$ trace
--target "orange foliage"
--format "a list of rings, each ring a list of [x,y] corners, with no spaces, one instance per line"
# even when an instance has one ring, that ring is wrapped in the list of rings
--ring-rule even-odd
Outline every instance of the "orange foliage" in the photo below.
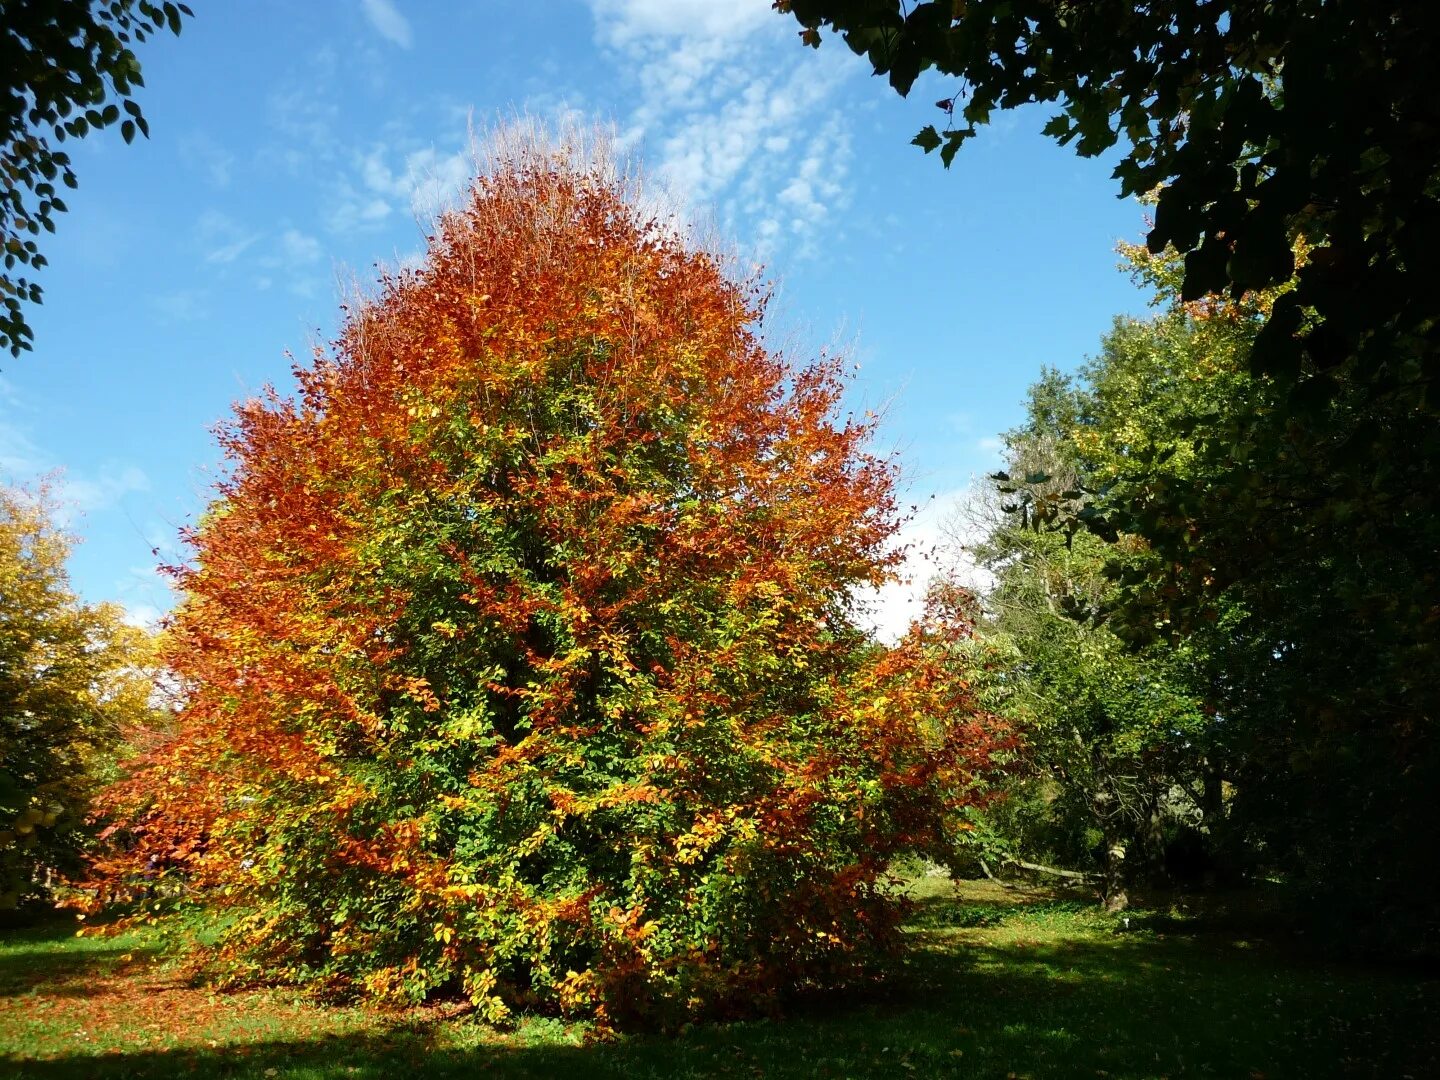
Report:
[[[161,896],[176,888],[240,910],[218,958],[231,977],[295,981],[411,998],[463,993],[492,1019],[521,1006],[600,1018],[662,1021],[770,1000],[788,988],[848,978],[895,941],[896,906],[883,887],[886,864],[902,850],[944,850],[957,806],[975,798],[994,736],[976,721],[963,684],[945,679],[921,630],[894,652],[871,646],[853,624],[855,590],[887,580],[895,561],[894,462],[867,454],[868,424],[835,419],[843,383],[834,357],[794,366],[759,340],[764,290],[732,281],[721,261],[641,210],[624,177],[532,146],[513,150],[477,180],[467,205],[441,219],[423,267],[385,277],[375,298],[352,309],[333,350],[297,372],[299,395],[246,401],[222,437],[234,469],[191,539],[194,561],[175,572],[186,597],[171,626],[169,662],[189,691],[178,732],[106,799],[117,847],[97,866],[96,897]]]

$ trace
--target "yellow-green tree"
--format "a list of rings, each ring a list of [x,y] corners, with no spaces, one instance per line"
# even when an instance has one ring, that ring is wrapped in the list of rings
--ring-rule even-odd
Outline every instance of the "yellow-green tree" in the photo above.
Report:
[[[153,683],[149,669],[150,635],[123,622],[121,609],[113,605],[85,605],[72,592],[65,566],[71,541],[54,523],[53,506],[47,496],[0,485],[0,906],[11,908],[46,899],[55,876],[71,869],[86,841],[85,819],[91,793],[110,774],[124,734],[152,718]]]

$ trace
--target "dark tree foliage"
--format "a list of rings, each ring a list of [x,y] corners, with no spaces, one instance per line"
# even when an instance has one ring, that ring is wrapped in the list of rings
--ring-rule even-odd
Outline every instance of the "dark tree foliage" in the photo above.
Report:
[[[24,303],[41,303],[42,288],[24,274],[47,264],[34,238],[43,230],[54,232],[54,214],[67,210],[56,185],[75,188],[77,180],[68,154],[54,145],[118,123],[127,144],[139,133],[148,137],[148,125],[132,93],[143,84],[139,63],[131,47],[164,28],[179,34],[183,18],[193,14],[186,4],[145,0],[0,0],[0,244],[4,250],[4,271],[0,275],[0,346],[15,355],[33,346],[33,333],[24,316]]]
[[[1298,277],[1298,287],[1276,304],[1252,354],[1255,369],[1309,384],[1308,396],[1321,400],[1333,389],[1328,373],[1349,362],[1378,394],[1401,392],[1434,411],[1440,335],[1432,282],[1440,276],[1440,96],[1433,87],[1432,60],[1440,43],[1440,7],[1427,0],[1083,0],[942,0],[777,0],[775,7],[800,21],[803,41],[818,47],[822,29],[836,32],[903,96],[927,68],[959,80],[953,94],[938,102],[947,117],[942,127],[928,126],[913,140],[928,152],[938,149],[945,165],[995,110],[1040,102],[1060,104],[1044,132],[1086,156],[1099,155],[1124,138],[1129,145],[1114,172],[1123,196],[1161,190],[1148,246],[1157,254],[1169,244],[1185,255],[1184,299],[1228,290],[1234,298]],[[1298,235],[1314,247],[1307,265],[1297,266],[1291,247]]]
[[[1330,397],[1297,422],[1276,379],[1250,377],[1245,370],[1254,341],[1284,291],[1259,293],[1245,303],[1176,301],[1181,269],[1173,258],[1133,254],[1141,277],[1157,286],[1163,310],[1152,322],[1123,325],[1069,387],[1043,382],[1032,396],[1031,413],[1067,430],[1082,498],[1020,501],[1030,523],[1080,542],[1143,540],[1136,558],[1113,561],[1108,573],[1114,588],[1094,615],[1141,656],[1168,648],[1188,651],[1214,719],[1200,747],[1234,793],[1225,812],[1225,848],[1252,870],[1284,875],[1331,946],[1426,958],[1440,957],[1440,913],[1428,838],[1440,830],[1440,739],[1435,728],[1440,705],[1440,524],[1433,494],[1440,482],[1440,436],[1432,416],[1338,374]]]
[[[1118,632],[1141,644],[1161,639],[1210,642],[1220,707],[1234,736],[1236,810],[1261,844],[1265,861],[1297,876],[1346,943],[1440,956],[1440,910],[1433,888],[1432,852],[1421,840],[1440,829],[1440,743],[1435,726],[1440,707],[1440,521],[1433,496],[1440,479],[1440,437],[1433,415],[1375,398],[1351,380],[1339,380],[1330,400],[1297,423],[1272,385],[1257,381],[1209,414],[1184,419],[1175,430],[1193,425],[1197,469],[1179,476],[1154,459],[1129,462],[1100,502],[1111,516],[1090,522],[1146,535],[1156,556],[1149,569],[1126,580],[1113,620]]]

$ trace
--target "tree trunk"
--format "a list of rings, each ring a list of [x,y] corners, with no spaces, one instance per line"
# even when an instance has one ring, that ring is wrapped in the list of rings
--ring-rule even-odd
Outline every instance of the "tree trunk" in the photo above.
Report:
[[[1224,811],[1222,777],[1218,768],[1214,767],[1207,760],[1203,775],[1202,812],[1205,826],[1210,829],[1213,834],[1223,819]]]
[[[1095,875],[1084,872],[1051,867],[1015,859],[1006,859],[1007,864],[1017,866],[1023,869],[1038,873],[1081,881],[1092,881]]]
[[[1102,882],[1104,906],[1107,913],[1115,913],[1125,910],[1129,905],[1124,864],[1127,852],[1126,843],[1107,826],[1105,830],[1105,868]]]
[[[1101,786],[1091,795],[1091,810],[1101,831],[1104,848],[1104,862],[1101,885],[1105,910],[1111,914],[1128,908],[1125,861],[1128,847],[1126,839],[1117,828],[1119,801],[1105,786]]]
[[[1013,887],[1010,884],[999,879],[991,870],[985,860],[978,860],[981,869],[987,879],[1004,889],[1009,889]]]
[[[1142,831],[1139,837],[1140,870],[1144,873],[1146,881],[1161,881],[1165,876],[1165,854],[1164,821],[1161,796],[1153,792],[1146,799]]]

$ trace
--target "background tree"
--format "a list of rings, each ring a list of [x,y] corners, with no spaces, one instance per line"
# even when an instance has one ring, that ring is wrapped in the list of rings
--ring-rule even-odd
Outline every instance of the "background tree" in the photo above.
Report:
[[[1201,776],[1210,719],[1194,686],[1187,654],[1163,644],[1135,650],[1104,626],[1107,608],[1117,588],[1106,566],[1144,557],[1143,542],[1127,537],[1110,543],[1089,532],[1034,528],[1037,519],[1052,520],[1063,505],[1073,521],[1088,501],[1084,458],[1072,439],[1080,402],[1066,380],[1051,372],[1031,389],[1028,423],[1008,435],[1008,469],[974,503],[958,535],[983,538],[963,542],[970,555],[995,578],[985,595],[979,637],[966,643],[980,684],[1003,691],[991,705],[1010,721],[1021,744],[1019,766],[1003,788],[1003,799],[982,817],[997,861],[1044,871],[1094,875],[1110,911],[1127,907],[1130,886],[1163,878],[1167,851],[1179,833],[1214,827],[1205,817]]]
[[[818,47],[825,29],[836,32],[903,96],[928,68],[959,81],[957,90],[938,103],[948,117],[942,130],[927,126],[914,141],[928,152],[938,148],[946,165],[996,110],[1043,102],[1061,106],[1044,131],[1087,157],[1107,151],[1123,137],[1128,144],[1114,172],[1123,196],[1160,192],[1148,247],[1156,254],[1171,245],[1184,255],[1183,300],[1228,291],[1235,298],[1298,278],[1297,287],[1277,302],[1251,355],[1256,367],[1291,381],[1304,373],[1322,398],[1331,385],[1325,374],[1345,364],[1378,394],[1402,393],[1433,412],[1440,323],[1431,282],[1440,268],[1440,100],[1433,90],[1430,60],[1440,45],[1440,12],[1426,0],[1165,0],[1139,5],[1123,0],[1071,3],[1054,0],[776,0],[776,8],[800,20],[804,42]],[[1297,235],[1314,247],[1302,268],[1291,255]]]
[[[954,809],[973,799],[989,746],[957,683],[907,674],[906,656],[872,648],[854,624],[852,590],[886,579],[894,560],[893,463],[865,452],[869,426],[838,418],[839,361],[792,364],[761,345],[762,292],[729,279],[722,262],[645,213],[632,183],[603,163],[522,141],[504,143],[462,207],[442,218],[422,268],[385,278],[375,298],[352,309],[333,351],[299,372],[300,398],[247,401],[223,438],[234,470],[192,540],[168,656],[189,694],[176,736],[107,796],[119,849],[98,868],[111,895],[165,890],[156,869],[235,914],[218,962],[227,973],[412,998],[462,993],[492,1019],[523,1006],[601,1019],[664,1022],[716,1008],[752,1009],[793,987],[848,978],[896,941],[897,904],[883,886],[889,860],[905,849],[939,854],[953,843]]]
[[[1352,374],[1336,373],[1332,393],[1298,423],[1283,385],[1248,373],[1249,351],[1285,288],[1254,293],[1241,303],[1222,298],[1183,302],[1178,257],[1130,251],[1140,276],[1155,287],[1160,311],[1153,319],[1120,321],[1100,354],[1071,381],[1047,379],[1033,401],[1058,422],[1081,479],[1073,492],[1022,499],[1027,517],[1072,543],[1134,541],[1130,556],[1108,560],[1112,591],[1097,613],[1140,656],[1157,649],[1182,649],[1190,658],[1198,692],[1215,718],[1206,747],[1207,806],[1216,806],[1221,782],[1234,786],[1226,814],[1229,858],[1255,870],[1284,875],[1308,900],[1308,912],[1348,945],[1434,954],[1440,921],[1422,851],[1412,841],[1440,826],[1431,792],[1440,775],[1435,664],[1440,651],[1440,585],[1435,570],[1440,532],[1431,497],[1440,456],[1435,426],[1402,395],[1378,397]]]
[[[1327,399],[1298,423],[1280,386],[1237,377],[1245,343],[1261,332],[1265,303],[1179,305],[1172,294],[1161,324],[1181,328],[1194,347],[1188,352],[1141,351],[1128,389],[1097,371],[1094,447],[1111,460],[1105,503],[1109,527],[1143,534],[1154,558],[1125,584],[1118,621],[1131,640],[1203,639],[1213,660],[1216,702],[1233,734],[1237,809],[1265,863],[1288,872],[1313,901],[1310,912],[1351,944],[1433,955],[1440,949],[1440,916],[1424,855],[1411,841],[1440,827],[1440,808],[1430,794],[1440,779],[1440,744],[1433,719],[1440,714],[1440,686],[1432,676],[1440,656],[1439,520],[1430,494],[1440,479],[1440,431],[1402,393],[1378,397],[1351,372],[1337,371]],[[1133,455],[1115,434],[1139,408],[1151,455]],[[1141,263],[1153,281],[1174,283],[1175,266],[1162,257]],[[1188,397],[1191,403],[1144,412],[1147,400]]]
[[[1127,140],[1116,173],[1123,194],[1157,193],[1148,267],[1164,278],[1168,315],[1082,377],[1075,439],[1093,454],[1094,501],[1067,508],[1064,500],[1037,506],[1041,524],[1142,538],[1151,556],[1127,568],[1111,625],[1142,649],[1158,639],[1206,640],[1215,705],[1252,780],[1240,788],[1255,852],[1298,879],[1336,920],[1410,951],[1434,951],[1440,918],[1413,838],[1435,831],[1436,717],[1440,527],[1433,500],[1440,436],[1434,417],[1440,358],[1440,310],[1431,284],[1440,264],[1440,105],[1427,64],[1440,39],[1440,9],[1419,0],[1377,5],[1366,0],[1166,0],[1150,4],[995,0],[911,4],[866,0],[778,0],[813,46],[834,29],[903,95],[927,68],[960,81],[941,103],[949,122],[923,130],[915,141],[948,162],[996,109],[1049,101],[1061,107],[1045,131],[1091,156]]]
[[[70,590],[65,565],[70,544],[52,522],[53,506],[43,497],[0,486],[0,906],[11,909],[47,900],[56,875],[79,871],[81,854],[91,834],[83,827],[93,793],[103,782],[115,779],[115,758],[125,736],[141,726],[153,725],[150,636],[123,623],[117,607],[83,605]]]
[[[144,0],[0,0],[0,244],[4,253],[4,272],[0,274],[0,346],[15,355],[31,347],[33,334],[25,318],[24,303],[41,303],[42,289],[30,278],[13,273],[17,267],[39,270],[47,263],[34,238],[43,230],[54,232],[54,215],[67,209],[56,184],[72,189],[78,184],[68,154],[53,145],[118,123],[127,144],[138,132],[148,137],[148,125],[132,92],[143,83],[138,60],[130,47],[159,30],[180,32],[183,18],[193,14],[187,4]]]

